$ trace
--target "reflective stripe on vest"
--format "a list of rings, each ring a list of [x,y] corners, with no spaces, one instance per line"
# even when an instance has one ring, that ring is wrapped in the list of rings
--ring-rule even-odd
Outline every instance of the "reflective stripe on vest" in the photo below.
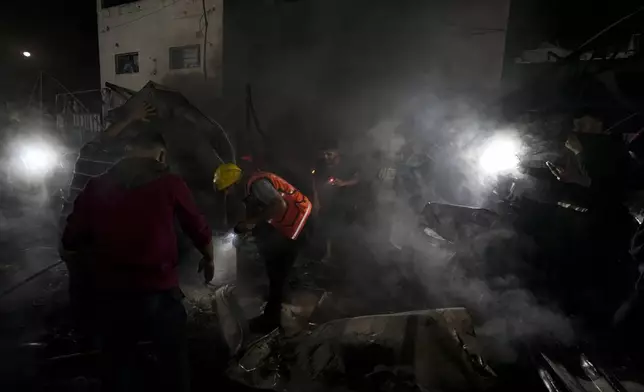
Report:
[[[268,222],[284,235],[289,238],[295,240],[300,234],[312,211],[312,204],[308,198],[298,190],[282,178],[274,174],[265,172],[258,172],[251,176],[247,184],[247,194],[250,194],[250,188],[255,181],[262,179],[267,179],[280,194],[286,202],[287,206],[286,210],[282,216],[271,218]]]

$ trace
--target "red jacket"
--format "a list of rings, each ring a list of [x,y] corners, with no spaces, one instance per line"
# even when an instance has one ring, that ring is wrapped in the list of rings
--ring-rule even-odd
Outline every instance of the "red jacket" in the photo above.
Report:
[[[185,182],[177,176],[169,173],[164,166],[151,159],[131,158],[122,161],[104,175],[90,181],[83,192],[77,198],[63,235],[62,244],[66,251],[77,251],[82,255],[79,262],[89,263],[99,288],[113,290],[153,291],[170,289],[178,286],[177,264],[178,260],[177,238],[175,230],[175,216],[184,231],[198,248],[207,246],[211,241],[211,230],[196,206]]]

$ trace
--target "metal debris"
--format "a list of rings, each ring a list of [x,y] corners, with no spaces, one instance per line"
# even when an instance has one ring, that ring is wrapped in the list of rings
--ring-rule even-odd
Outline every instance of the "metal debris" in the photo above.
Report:
[[[230,378],[251,387],[280,391],[343,388],[384,391],[423,391],[440,390],[463,391],[484,391],[495,383],[496,375],[484,361],[477,343],[470,317],[465,309],[455,308],[358,317],[331,321],[292,337],[275,330],[249,345],[232,360],[227,373]],[[230,325],[235,322],[221,321]],[[235,303],[229,298],[228,303]]]

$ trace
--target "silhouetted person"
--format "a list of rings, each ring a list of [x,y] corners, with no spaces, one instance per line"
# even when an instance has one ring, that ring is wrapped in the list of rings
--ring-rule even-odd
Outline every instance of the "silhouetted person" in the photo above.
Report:
[[[60,219],[60,230],[62,234],[66,223],[66,219],[72,211],[75,200],[91,179],[95,178],[105,173],[124,157],[127,142],[121,137],[124,131],[136,123],[148,121],[149,117],[156,115],[155,109],[147,104],[143,104],[123,114],[122,118],[111,124],[108,128],[82,147],[75,165],[72,180],[63,204],[62,213]],[[66,263],[69,274],[69,291],[70,303],[75,326],[82,335],[91,335],[94,331],[94,297],[93,288],[88,283],[86,267],[87,263],[77,263],[73,265]],[[61,253],[61,257],[65,260],[65,256]]]
[[[579,293],[584,296],[584,301],[599,317],[592,317],[600,324],[607,325],[608,312],[612,312],[627,293],[630,267],[629,242],[635,228],[635,222],[624,204],[629,186],[629,177],[631,173],[631,158],[621,136],[605,132],[602,120],[594,115],[585,114],[575,119],[573,132],[569,135],[565,145],[574,155],[582,179],[563,189],[574,203],[587,208],[586,214],[588,223],[581,243],[568,245],[577,247],[579,259],[575,266],[575,278],[584,283],[585,291]],[[562,181],[566,181],[566,173],[562,171]]]
[[[612,250],[622,252],[615,257],[625,257],[628,250],[630,237],[633,232],[633,220],[624,204],[628,187],[629,177],[631,173],[631,160],[626,147],[620,135],[615,135],[604,132],[601,120],[596,117],[586,115],[576,119],[574,131],[570,134],[566,143],[566,147],[575,154],[582,172],[587,176],[589,183],[586,203],[590,213],[595,217],[595,222],[604,229],[598,235]]]
[[[98,292],[98,300],[95,304],[100,325],[104,358],[104,388],[109,391],[131,390],[133,386],[133,375],[140,373],[135,362],[135,353],[138,341],[151,340],[159,361],[158,379],[163,390],[174,391],[189,391],[189,371],[185,331],[186,315],[182,302],[177,273],[178,255],[174,218],[204,257],[199,264],[207,283],[213,278],[214,268],[210,229],[194,203],[191,193],[183,180],[170,172],[165,162],[166,152],[165,143],[159,134],[144,133],[135,137],[129,145],[128,155],[105,174],[90,181],[77,198],[62,238],[62,247],[70,265],[81,264],[90,273],[83,278],[92,278]]]
[[[321,162],[317,166],[313,174],[313,203],[319,230],[315,232],[324,238],[326,246],[324,260],[331,259],[336,253],[340,238],[347,238],[345,230],[347,226],[355,222],[359,216],[358,206],[362,192],[360,174],[358,168],[343,157],[336,142],[329,142],[321,151]]]

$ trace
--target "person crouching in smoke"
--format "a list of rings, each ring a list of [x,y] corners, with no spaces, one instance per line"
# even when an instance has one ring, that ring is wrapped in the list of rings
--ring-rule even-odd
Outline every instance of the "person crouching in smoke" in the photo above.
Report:
[[[261,333],[270,331],[280,326],[281,307],[284,288],[290,271],[297,257],[303,237],[301,234],[311,214],[312,204],[304,194],[278,175],[261,171],[245,174],[239,166],[227,162],[216,169],[213,181],[217,190],[227,192],[233,190],[235,184],[244,184],[244,202],[246,209],[246,219],[235,226],[235,232],[240,233],[252,232],[257,241],[258,249],[265,265],[269,281],[268,299],[263,314],[250,322],[251,331]]]

